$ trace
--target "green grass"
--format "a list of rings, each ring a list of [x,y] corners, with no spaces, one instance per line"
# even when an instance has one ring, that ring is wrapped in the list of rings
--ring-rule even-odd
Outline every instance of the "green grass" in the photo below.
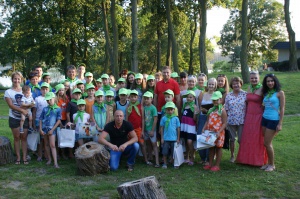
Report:
[[[284,118],[283,130],[276,136],[274,140],[276,171],[269,173],[260,170],[256,167],[229,163],[230,152],[224,149],[221,165],[221,171],[216,173],[205,171],[197,164],[191,167],[186,165],[181,166],[179,170],[175,170],[171,167],[166,170],[149,167],[144,164],[142,160],[138,157],[134,172],[127,172],[124,167],[126,163],[123,161],[118,171],[92,177],[83,177],[76,175],[76,167],[75,160],[59,160],[61,169],[57,170],[52,167],[46,166],[44,162],[31,161],[29,165],[5,165],[0,167],[0,198],[100,198],[104,197],[111,198],[118,198],[117,186],[126,182],[153,175],[157,178],[168,198],[299,198],[300,190],[300,182],[299,147],[300,143],[299,134],[300,125],[298,116],[288,116]],[[286,114],[293,114],[300,113],[300,96],[297,92],[299,87],[298,73],[276,73],[282,83],[287,99],[286,110]],[[12,141],[12,135],[8,125],[7,119],[0,119],[0,134],[10,138]],[[0,99],[0,115],[7,115],[8,109],[3,99]],[[197,156],[195,161],[199,161],[199,156]],[[229,77],[234,75],[228,74]]]

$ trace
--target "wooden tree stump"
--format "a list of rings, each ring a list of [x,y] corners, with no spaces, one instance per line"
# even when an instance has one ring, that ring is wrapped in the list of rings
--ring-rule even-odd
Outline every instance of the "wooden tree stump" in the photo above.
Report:
[[[109,163],[110,158],[110,154],[104,147],[104,145],[101,145],[95,142],[89,142],[85,144],[76,149],[75,154],[76,159],[76,163],[78,170],[78,174],[80,175],[87,176],[85,175],[91,176],[99,174],[108,172],[110,170]]]
[[[13,150],[9,139],[7,137],[1,136],[0,137],[0,165],[9,164],[7,163],[12,163],[14,160]]]
[[[135,181],[129,182],[122,184],[117,188],[119,195],[122,199],[141,199],[139,198],[148,199],[165,199],[167,198],[161,187],[155,177],[156,176],[148,176],[150,177],[143,178]]]

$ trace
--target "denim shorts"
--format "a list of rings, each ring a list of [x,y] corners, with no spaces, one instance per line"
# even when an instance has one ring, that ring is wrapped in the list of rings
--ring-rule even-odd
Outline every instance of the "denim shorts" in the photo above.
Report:
[[[48,133],[52,128],[47,127],[43,127],[42,129],[45,134],[48,135]],[[55,129],[52,134],[52,135],[56,135],[56,129]]]
[[[173,157],[174,147],[176,141],[164,141],[162,149],[162,154],[165,156],[169,155],[169,151],[171,151],[171,152],[170,156]]]
[[[12,129],[21,127],[20,126],[20,119],[16,119],[12,117],[9,117],[9,127]],[[29,120],[27,117],[24,122],[23,129],[28,129],[29,127]]]
[[[262,126],[272,130],[275,130],[276,131],[278,123],[279,123],[279,120],[270,120],[266,119],[263,117],[262,116],[262,120],[261,124]]]

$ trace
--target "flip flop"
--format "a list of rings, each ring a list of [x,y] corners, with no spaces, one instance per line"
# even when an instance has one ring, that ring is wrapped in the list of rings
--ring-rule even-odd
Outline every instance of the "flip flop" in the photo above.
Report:
[[[15,165],[20,165],[20,161],[15,161]]]
[[[28,165],[30,163],[27,161],[23,161],[24,166],[25,165]]]

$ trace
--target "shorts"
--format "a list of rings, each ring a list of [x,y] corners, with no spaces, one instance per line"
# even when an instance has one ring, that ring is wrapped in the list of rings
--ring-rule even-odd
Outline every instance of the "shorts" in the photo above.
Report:
[[[16,119],[12,117],[9,117],[9,127],[12,129],[21,127],[20,126],[20,119]],[[29,120],[30,119],[26,118],[23,125],[23,129],[28,129],[29,127]]]
[[[150,139],[152,143],[155,143],[157,141],[156,137],[156,133],[155,130],[153,134],[154,134],[152,137],[149,135],[150,131],[145,131],[144,134],[144,140],[149,140]]]
[[[262,120],[261,124],[262,126],[272,130],[275,130],[276,132],[277,126],[279,124],[279,120],[270,120],[266,119],[263,117],[262,116]]]
[[[239,125],[227,125],[227,129],[229,130],[230,134],[230,141],[233,142],[236,140],[236,136],[238,136],[238,143],[240,143],[241,138],[244,125],[245,124],[241,124]]]
[[[47,127],[43,127],[42,130],[45,134],[49,134],[47,133],[53,128]],[[52,135],[56,135],[56,129],[55,129],[52,134]]]
[[[171,153],[170,156],[173,157],[174,147],[176,141],[164,141],[162,148],[162,155],[167,156],[169,152],[170,149]]]
[[[133,130],[135,131],[135,132],[138,138],[138,143],[144,144],[142,143],[144,143],[144,139],[142,137],[142,128],[138,128]]]
[[[183,138],[185,140],[189,140],[196,141],[196,136],[197,138],[196,134],[184,132],[182,130],[180,133],[180,138]]]

